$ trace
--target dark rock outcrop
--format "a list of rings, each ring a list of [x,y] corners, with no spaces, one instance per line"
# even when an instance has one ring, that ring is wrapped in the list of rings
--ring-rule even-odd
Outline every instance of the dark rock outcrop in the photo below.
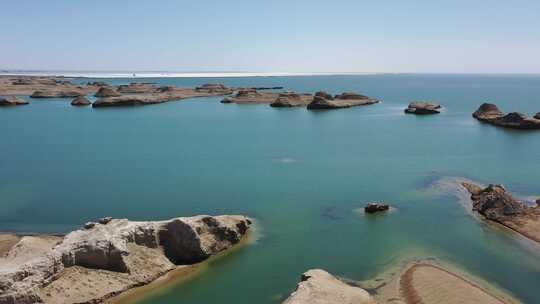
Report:
[[[91,105],[91,103],[87,98],[83,96],[78,96],[80,97],[76,97],[73,101],[72,99],[71,105],[74,106],[86,106]]]
[[[497,106],[493,104],[487,103],[483,103],[479,108],[479,109],[472,114],[473,117],[481,121],[505,128],[520,129],[540,129],[540,119],[534,118],[529,117],[521,113],[513,112],[507,114],[499,110]]]
[[[25,105],[29,104],[29,102],[20,98],[13,96],[8,96],[6,97],[0,97],[0,106],[10,106]]]
[[[540,119],[540,112],[539,112],[535,114],[534,118],[536,119]]]
[[[431,114],[439,114],[442,107],[439,104],[430,102],[411,102],[405,110],[405,113],[410,114],[426,115]]]
[[[121,92],[120,94],[115,88],[107,86],[102,86],[104,87],[100,87],[98,91],[96,92],[95,97],[116,97],[121,96]]]
[[[312,110],[329,109],[333,109],[346,108],[356,106],[369,105],[379,103],[380,101],[366,96],[354,93],[344,93],[337,95],[333,98],[328,94],[324,92],[317,92],[314,97],[312,102],[308,104],[307,108]]]
[[[390,207],[389,206],[388,204],[380,203],[368,203],[364,208],[365,213],[366,213],[370,214],[384,211],[388,211]]]

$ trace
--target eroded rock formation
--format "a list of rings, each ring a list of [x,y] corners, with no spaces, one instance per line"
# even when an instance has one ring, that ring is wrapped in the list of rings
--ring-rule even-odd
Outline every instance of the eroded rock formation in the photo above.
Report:
[[[199,262],[238,243],[248,230],[251,224],[250,220],[243,216],[197,216],[154,222],[136,222],[123,219],[99,220],[105,224],[95,223],[90,228],[73,231],[63,238],[24,237],[8,251],[6,257],[0,259],[0,304],[21,304],[41,302],[66,303],[90,303],[98,302],[133,287],[146,284],[178,266]],[[88,281],[96,281],[95,285],[84,283]]]
[[[79,96],[72,100],[71,105],[76,106],[86,106],[91,104],[91,103],[87,98],[83,96]]]
[[[521,113],[513,112],[507,114],[499,110],[499,108],[495,104],[485,103],[479,107],[479,109],[472,114],[473,117],[481,121],[492,124],[498,126],[507,128],[520,129],[540,129],[540,119],[528,117]]]
[[[482,215],[487,219],[496,222],[514,230],[537,242],[540,242],[540,208],[537,203],[531,206],[524,201],[513,197],[502,185],[490,185],[485,188],[475,184],[463,181],[462,185],[471,195],[472,209]]]
[[[117,97],[123,95],[114,88],[109,86],[101,86],[97,92],[96,91],[95,97]]]

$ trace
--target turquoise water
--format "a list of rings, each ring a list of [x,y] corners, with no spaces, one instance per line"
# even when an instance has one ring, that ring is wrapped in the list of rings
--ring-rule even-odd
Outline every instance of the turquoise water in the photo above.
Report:
[[[70,107],[68,99],[31,100],[31,105],[0,110],[0,125],[3,131],[0,147],[0,231],[37,232],[64,232],[77,228],[84,222],[104,216],[149,220],[201,214],[246,214],[257,219],[259,240],[228,256],[212,261],[206,271],[186,283],[177,285],[143,302],[154,303],[279,303],[294,287],[301,273],[315,267],[357,280],[369,279],[405,255],[432,256],[449,261],[511,293],[526,303],[540,303],[540,254],[513,237],[476,220],[459,204],[457,198],[430,190],[431,183],[449,176],[465,177],[485,183],[501,183],[514,192],[524,196],[540,195],[540,132],[524,132],[501,129],[477,122],[470,115],[483,101],[490,100],[497,103],[503,111],[521,111],[530,115],[540,111],[540,76],[426,75],[375,75],[369,76],[264,77],[211,79],[191,78],[141,79],[166,85],[193,86],[208,82],[219,82],[233,86],[284,86],[291,91],[312,92],[322,89],[332,92],[357,91],[383,100],[383,104],[316,113],[303,109],[278,109],[263,105],[219,104],[220,98],[201,98],[144,107],[100,109]],[[424,117],[402,114],[409,101],[420,99],[436,100],[446,107],[441,115]],[[385,216],[367,217],[353,211],[371,200],[385,200],[398,210]],[[111,83],[127,83],[130,79],[110,79]]]

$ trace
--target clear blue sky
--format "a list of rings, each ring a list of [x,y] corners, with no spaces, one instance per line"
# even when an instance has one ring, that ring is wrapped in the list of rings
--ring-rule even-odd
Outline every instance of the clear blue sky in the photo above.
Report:
[[[109,70],[225,71],[298,72],[458,72],[509,73],[540,73],[540,1],[466,0],[440,1],[423,1],[299,0],[238,0],[147,1],[99,0],[25,0],[11,1],[3,0],[0,6],[0,69]]]

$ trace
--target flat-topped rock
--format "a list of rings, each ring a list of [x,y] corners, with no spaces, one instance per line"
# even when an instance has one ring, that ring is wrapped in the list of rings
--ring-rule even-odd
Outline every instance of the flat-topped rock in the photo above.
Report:
[[[524,114],[516,112],[509,113],[507,114],[499,110],[499,109],[496,105],[488,103],[483,103],[479,108],[479,109],[472,114],[473,117],[481,121],[505,128],[520,129],[540,129],[540,120],[535,117],[529,117]]]
[[[313,95],[309,94],[299,94],[292,92],[283,92],[285,93],[280,93],[276,100],[269,105],[272,107],[295,107],[306,106],[313,101]]]
[[[354,93],[344,93],[337,95],[332,98],[327,93],[323,92],[317,92],[314,97],[312,102],[306,108],[314,110],[323,109],[333,109],[346,108],[356,106],[369,105],[378,103],[381,101],[366,96]]]
[[[137,222],[124,219],[105,219],[84,229],[74,231],[62,238],[57,237],[49,240],[45,236],[31,237],[24,237],[8,251],[5,257],[0,260],[0,303],[10,303],[25,304],[41,302],[46,303],[98,303],[125,290],[142,285],[147,284],[180,265],[190,265],[204,260],[239,243],[250,227],[251,221],[243,216],[202,216],[175,218],[167,221]],[[85,282],[95,281],[96,286]]]
[[[516,231],[537,242],[540,242],[540,207],[537,203],[535,206],[530,206],[525,202],[514,197],[501,185],[490,185],[484,188],[476,184],[463,181],[462,186],[471,194],[472,210],[482,215],[488,220],[496,222]]]
[[[76,91],[34,91],[30,97],[35,98],[72,98],[84,95],[85,94],[81,91],[80,90]]]
[[[439,114],[442,108],[439,104],[431,102],[411,102],[408,106],[404,111],[408,114],[426,115],[433,114]]]
[[[108,86],[101,86],[94,96],[97,97],[117,97],[122,95],[122,94],[118,92],[115,88]]]
[[[29,102],[23,99],[13,96],[8,96],[6,97],[0,97],[0,106],[10,106],[25,105],[29,104]]]
[[[86,106],[91,105],[91,102],[84,96],[79,96],[72,100],[71,105],[74,106]]]
[[[275,101],[279,95],[279,93],[271,93],[267,92],[261,93],[254,89],[242,89],[237,92],[234,96],[227,97],[222,100],[221,103],[226,103],[226,104],[230,103],[243,104],[269,104]]]
[[[94,107],[111,107],[128,106],[149,105],[190,98],[217,96],[222,96],[228,94],[227,92],[213,91],[204,92],[189,88],[165,87],[167,88],[160,88],[157,92],[153,93],[128,94],[117,97],[113,97],[101,98],[95,101],[92,105]]]
[[[313,269],[302,274],[301,279],[295,290],[282,304],[376,304],[375,300],[371,297],[367,291],[359,287],[349,285],[340,280],[324,270],[318,269]]]

